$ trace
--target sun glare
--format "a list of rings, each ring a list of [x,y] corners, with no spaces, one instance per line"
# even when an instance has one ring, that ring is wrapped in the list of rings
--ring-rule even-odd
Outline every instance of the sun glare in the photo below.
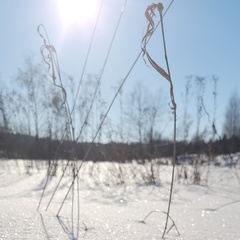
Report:
[[[99,0],[58,0],[57,2],[59,10],[60,15],[62,19],[64,25],[77,24],[83,24],[86,22],[91,20],[97,13],[98,4]]]

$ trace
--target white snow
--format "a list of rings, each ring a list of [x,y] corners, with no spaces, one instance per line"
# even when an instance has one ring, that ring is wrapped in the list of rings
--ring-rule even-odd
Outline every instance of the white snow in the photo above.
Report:
[[[47,211],[45,209],[60,178],[62,170],[60,166],[57,176],[50,178],[38,212],[37,209],[46,179],[47,171],[46,164],[40,163],[31,165],[29,161],[0,160],[0,240],[9,239],[81,239],[102,240],[109,239],[116,240],[120,239],[146,240],[161,239],[165,223],[166,215],[160,212],[154,212],[142,223],[145,217],[152,211],[157,210],[163,212],[167,211],[171,174],[171,166],[160,166],[158,170],[160,182],[157,186],[134,183],[132,178],[127,180],[123,183],[115,183],[110,177],[109,169],[110,163],[100,163],[92,174],[102,174],[101,178],[92,177],[85,172],[80,173],[80,185],[75,184],[62,208],[58,218],[56,215],[71,182],[71,172],[67,171]],[[170,239],[185,239],[189,240],[204,239],[228,239],[233,240],[240,239],[240,187],[237,176],[240,169],[225,167],[210,166],[208,182],[201,185],[184,184],[175,181],[170,215],[174,221],[179,232],[179,236],[174,225],[165,238]],[[86,162],[85,169],[94,165]],[[130,164],[125,164],[123,169],[130,168]],[[78,209],[77,200],[79,195],[80,206]],[[80,222],[77,221],[79,208]],[[110,180],[107,185],[105,179]],[[78,195],[77,190],[78,186],[80,190]],[[168,227],[171,227],[171,220]],[[71,200],[74,195],[74,201]],[[79,228],[79,234],[76,233]]]

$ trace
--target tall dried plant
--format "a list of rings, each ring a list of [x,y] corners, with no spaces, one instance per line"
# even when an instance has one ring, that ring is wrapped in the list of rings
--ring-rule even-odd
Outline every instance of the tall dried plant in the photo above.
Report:
[[[159,4],[152,4],[146,9],[145,13],[148,23],[146,32],[142,40],[142,47],[143,57],[147,56],[147,59],[157,72],[159,73],[169,82],[170,88],[171,107],[174,119],[173,124],[173,128],[174,132],[173,137],[173,157],[172,164],[173,166],[172,171],[172,175],[171,186],[166,219],[165,226],[162,237],[164,238],[167,228],[168,225],[168,221],[170,217],[170,210],[172,198],[173,186],[174,180],[174,176],[176,161],[176,113],[177,107],[174,96],[173,83],[171,77],[167,54],[165,37],[164,33],[163,16],[163,7],[162,3],[157,3]],[[164,47],[165,59],[167,68],[167,72],[154,61],[151,57],[147,49],[148,42],[155,30],[155,24],[153,18],[155,15],[155,11],[158,11],[160,15],[160,20],[162,32],[163,46]]]

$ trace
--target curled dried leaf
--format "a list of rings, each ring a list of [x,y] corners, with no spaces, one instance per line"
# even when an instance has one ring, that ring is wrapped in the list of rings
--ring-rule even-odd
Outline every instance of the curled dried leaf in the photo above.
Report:
[[[147,50],[147,44],[149,40],[154,32],[155,28],[155,24],[153,18],[155,15],[155,10],[157,10],[161,13],[163,9],[163,5],[161,3],[157,4],[154,4],[154,3],[147,7],[147,8],[145,12],[145,16],[146,16],[148,23],[146,32],[142,40],[142,46],[143,58],[145,62],[146,64],[146,60],[144,58],[146,56],[149,62],[155,69],[157,71],[165,78],[169,81],[170,81],[170,77],[168,73],[153,60]]]

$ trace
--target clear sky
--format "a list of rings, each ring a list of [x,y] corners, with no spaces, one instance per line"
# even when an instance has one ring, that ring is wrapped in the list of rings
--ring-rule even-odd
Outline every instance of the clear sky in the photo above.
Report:
[[[165,35],[167,44],[168,57],[178,106],[178,123],[181,124],[183,118],[184,88],[186,81],[186,76],[195,75],[206,77],[207,81],[206,92],[206,107],[211,115],[213,111],[212,86],[211,76],[214,75],[219,78],[217,89],[217,127],[221,128],[224,113],[229,97],[234,91],[238,92],[240,88],[240,0],[175,0],[164,18]],[[0,44],[0,76],[2,81],[8,82],[17,73],[17,69],[24,66],[24,58],[29,55],[34,57],[35,61],[41,61],[40,49],[42,41],[37,32],[38,25],[43,23],[47,31],[51,42],[57,50],[60,64],[62,71],[73,76],[77,83],[80,78],[94,27],[97,11],[93,12],[96,16],[86,19],[84,23],[67,23],[66,16],[64,21],[59,9],[59,0],[1,0],[0,5],[0,27],[1,31]],[[144,13],[146,9],[153,1],[145,0],[128,0],[124,10],[117,34],[102,77],[103,93],[106,101],[110,102],[115,93],[112,89],[126,76],[141,50],[141,40],[144,32],[146,21]],[[100,17],[85,73],[85,79],[88,74],[98,74],[102,69],[110,43],[121,13],[125,0],[104,0]],[[130,91],[137,82],[141,82],[148,87],[151,92],[161,88],[168,95],[168,83],[155,70],[147,68],[141,57],[129,76],[123,89],[124,92]],[[161,32],[159,27],[149,43],[149,51],[157,62],[165,69]],[[170,0],[162,1],[165,10],[170,3]],[[118,108],[116,104],[110,114],[117,114]],[[194,96],[191,104],[194,106]],[[85,13],[90,11],[86,8]]]

